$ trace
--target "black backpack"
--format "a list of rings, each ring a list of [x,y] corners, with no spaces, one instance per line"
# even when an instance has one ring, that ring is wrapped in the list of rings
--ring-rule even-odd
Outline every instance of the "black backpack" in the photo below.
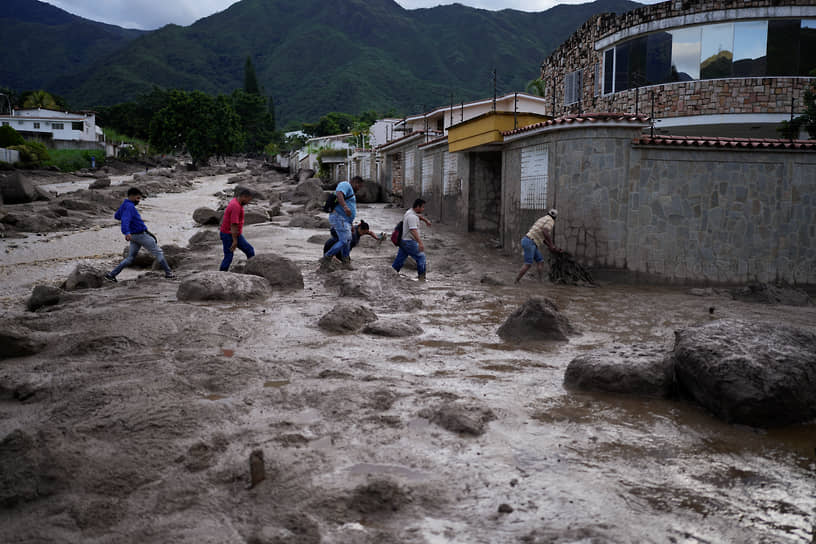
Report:
[[[336,192],[332,191],[332,192],[328,194],[325,202],[322,209],[324,212],[331,213],[337,205],[337,197]]]

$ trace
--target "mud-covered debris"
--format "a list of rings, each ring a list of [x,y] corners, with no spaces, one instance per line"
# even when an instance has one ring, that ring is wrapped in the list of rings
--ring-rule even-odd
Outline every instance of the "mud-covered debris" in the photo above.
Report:
[[[251,452],[249,459],[250,471],[250,487],[253,488],[266,478],[266,472],[265,468],[264,455],[262,450],[258,449]]]
[[[567,341],[569,335],[576,334],[574,329],[567,318],[560,312],[555,304],[548,299],[540,297],[531,297],[512,313],[498,330],[498,334],[503,340],[513,342],[558,341]]]
[[[583,390],[662,397],[670,396],[675,389],[673,361],[668,353],[658,346],[648,349],[635,349],[619,354],[595,352],[581,355],[571,360],[564,375],[564,383],[566,387]]]
[[[507,514],[511,513],[515,510],[510,505],[506,503],[503,503],[499,505],[498,509],[498,513]]]
[[[290,227],[297,227],[311,229],[329,229],[330,225],[326,218],[300,214],[292,217],[288,225]]]
[[[339,303],[319,320],[318,326],[327,331],[339,333],[351,333],[359,331],[366,324],[377,320],[377,315],[369,308],[361,304],[347,303]]]
[[[277,254],[270,253],[256,255],[247,261],[245,269],[245,273],[265,278],[271,287],[275,289],[303,289],[304,285],[302,273],[295,263],[289,259]]]
[[[491,409],[473,404],[453,403],[447,403],[435,409],[424,409],[419,412],[419,416],[427,419],[445,429],[455,433],[474,436],[482,435],[486,430],[486,424],[497,418]]]
[[[257,224],[267,222],[269,221],[269,216],[268,212],[264,209],[260,208],[245,209],[244,225],[248,225]]]
[[[810,306],[814,304],[807,292],[801,289],[787,285],[778,285],[763,283],[753,283],[746,286],[732,289],[730,294],[734,300],[766,304],[777,304],[791,306]]]
[[[209,468],[213,463],[215,451],[210,445],[202,441],[200,441],[189,447],[185,459],[184,467],[191,472],[198,472]]]
[[[38,353],[46,347],[46,342],[40,336],[40,334],[27,328],[9,319],[0,321],[0,360],[8,358],[28,356]]]
[[[393,319],[380,319],[365,326],[362,332],[366,334],[377,336],[398,338],[419,335],[424,332],[422,328],[414,323],[409,321]]]
[[[91,183],[88,188],[91,190],[95,190],[107,188],[111,186],[111,180],[107,177],[103,177],[105,178],[100,178]]]
[[[390,409],[397,398],[397,394],[392,391],[386,389],[382,389],[374,392],[368,396],[368,400],[367,405],[368,407],[378,411],[385,411]]]
[[[34,287],[31,295],[27,301],[27,310],[33,312],[44,307],[56,305],[60,303],[64,292],[58,288],[52,286],[38,285]]]
[[[396,512],[411,502],[410,494],[397,483],[389,479],[377,478],[355,488],[349,500],[349,507],[353,510],[365,514]]]
[[[262,277],[231,272],[210,271],[212,272],[200,272],[184,278],[177,291],[177,299],[183,301],[238,301],[268,297],[270,290],[269,283]]]
[[[307,515],[302,513],[287,513],[277,522],[271,523],[256,531],[256,533],[247,539],[247,544],[319,544],[323,541],[318,524]]]
[[[595,285],[592,277],[588,270],[579,263],[575,261],[569,253],[562,252],[550,253],[550,258],[549,262],[550,266],[549,278],[551,282],[556,283],[578,285]]]
[[[490,275],[485,275],[480,279],[480,283],[486,285],[495,286],[499,286],[506,285],[502,281],[495,277]]]
[[[306,241],[308,243],[323,245],[330,237],[328,234],[316,234],[309,237]]]

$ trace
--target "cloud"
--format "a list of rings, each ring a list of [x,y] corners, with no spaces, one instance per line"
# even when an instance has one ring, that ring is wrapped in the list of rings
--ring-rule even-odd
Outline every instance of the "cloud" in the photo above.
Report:
[[[202,18],[226,9],[238,0],[48,0],[49,3],[73,14],[96,21],[117,25],[122,27],[150,30],[172,23],[187,26]],[[461,0],[460,3],[474,7],[491,10],[512,9],[527,11],[543,11],[551,8],[558,4],[577,4],[584,3],[588,0]],[[398,0],[399,4],[407,9],[425,8],[454,2],[442,0]],[[645,3],[655,3],[659,0],[640,0]]]
[[[126,28],[155,29],[171,23],[187,26],[199,19],[225,9],[237,1],[235,0],[135,0],[49,0],[49,3],[73,14],[92,20],[121,26]]]

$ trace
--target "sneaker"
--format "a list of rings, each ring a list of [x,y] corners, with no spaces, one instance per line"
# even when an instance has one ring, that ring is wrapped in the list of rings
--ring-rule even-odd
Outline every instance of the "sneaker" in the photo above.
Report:
[[[165,274],[165,279],[177,279],[177,276],[172,272]]]
[[[105,273],[104,275],[104,279],[111,282],[116,283],[118,280],[113,276],[109,273]]]
[[[425,274],[422,274],[418,276],[418,281],[423,282],[427,281],[426,280],[426,278]]]

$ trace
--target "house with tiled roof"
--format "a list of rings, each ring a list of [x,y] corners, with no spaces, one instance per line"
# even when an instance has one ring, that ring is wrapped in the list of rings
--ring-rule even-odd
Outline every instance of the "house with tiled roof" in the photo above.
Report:
[[[50,147],[58,149],[105,149],[105,138],[101,127],[96,124],[95,113],[90,111],[72,112],[66,112],[39,108],[34,109],[13,109],[10,114],[0,115],[0,125],[9,126],[25,137],[41,141]]]

